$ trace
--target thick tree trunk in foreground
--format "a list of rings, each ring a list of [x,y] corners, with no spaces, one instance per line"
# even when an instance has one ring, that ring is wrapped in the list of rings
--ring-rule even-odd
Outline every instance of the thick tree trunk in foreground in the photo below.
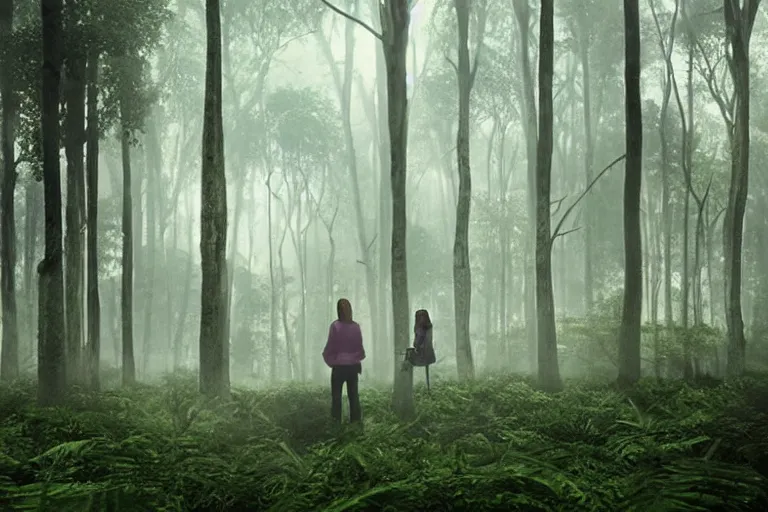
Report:
[[[99,57],[95,52],[91,52],[88,57],[86,76],[87,86],[87,116],[88,120],[87,133],[86,177],[87,209],[86,213],[87,231],[87,253],[86,257],[87,289],[87,350],[88,369],[90,388],[95,391],[100,390],[100,368],[101,338],[100,334],[101,324],[101,317],[99,291],[98,254],[98,172],[99,142],[100,132],[98,124],[98,76]]]
[[[42,74],[42,108],[41,117],[42,133],[44,198],[45,204],[45,249],[44,258],[38,267],[39,279],[39,298],[38,379],[38,401],[42,406],[62,404],[66,389],[66,360],[62,255],[62,224],[59,149],[60,145],[59,122],[59,92],[62,62],[62,0],[42,0],[41,7],[43,35],[42,40],[43,65]]]
[[[748,193],[750,133],[750,106],[749,47],[752,30],[760,0],[724,0],[724,12],[727,38],[731,48],[730,72],[734,86],[734,93],[737,106],[731,150],[732,154],[731,179],[727,206],[724,219],[723,230],[725,311],[728,343],[727,375],[731,377],[737,377],[743,374],[746,368],[746,344],[741,300],[742,278],[742,243],[746,202]]]
[[[222,113],[221,68],[221,29],[219,0],[206,0],[206,20],[207,48],[202,155],[201,240],[200,244],[202,267],[201,317],[199,346],[200,368],[200,392],[211,396],[226,397],[229,393],[229,342],[225,339],[227,316],[226,300],[227,288],[226,245],[227,229],[227,206]]]
[[[640,222],[640,203],[642,179],[642,106],[640,92],[640,29],[638,0],[624,0],[625,36],[625,83],[626,105],[626,150],[624,200],[625,284],[622,318],[619,339],[619,366],[618,379],[621,384],[633,384],[640,378],[641,368],[640,354],[642,301],[642,246]]]
[[[562,387],[559,371],[552,274],[552,247],[550,197],[553,142],[553,94],[552,90],[554,50],[554,0],[542,0],[540,19],[539,79],[539,127],[537,151],[536,196],[536,296],[538,356],[537,360],[539,385],[544,389],[550,391],[559,391]]]
[[[14,88],[10,62],[11,56],[6,52],[0,61],[0,94],[2,98],[2,135],[0,139],[2,148],[2,177],[0,183],[0,303],[2,303],[2,346],[0,350],[0,380],[6,381],[16,379],[19,374],[19,332],[17,319],[16,287],[15,282],[17,237],[16,239],[14,194],[16,182],[16,169],[14,145],[15,141],[15,126],[17,118],[16,94]],[[0,5],[0,35],[11,39],[13,28],[13,0],[4,0]]]

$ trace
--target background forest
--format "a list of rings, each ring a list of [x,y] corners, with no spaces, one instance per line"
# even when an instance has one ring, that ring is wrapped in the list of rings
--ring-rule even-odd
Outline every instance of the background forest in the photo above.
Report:
[[[0,7],[0,93],[2,112],[2,180],[0,184],[0,255],[2,344],[0,376],[0,505],[27,510],[389,510],[618,510],[765,510],[767,482],[768,304],[768,181],[768,98],[763,98],[768,25],[758,0],[513,0],[360,1],[140,0],[5,0]],[[350,298],[368,350],[362,380],[366,434],[328,426],[327,370],[320,356],[339,296]],[[420,372],[398,371],[411,338],[413,310],[430,310],[438,356],[427,395]]]

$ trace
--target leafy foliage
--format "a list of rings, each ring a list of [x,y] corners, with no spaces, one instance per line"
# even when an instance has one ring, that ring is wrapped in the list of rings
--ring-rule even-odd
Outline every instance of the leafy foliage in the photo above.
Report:
[[[364,391],[365,431],[331,428],[327,423],[327,390],[297,386],[260,392],[237,390],[230,404],[207,402],[198,396],[192,375],[175,375],[160,386],[141,386],[132,390],[71,397],[68,407],[44,410],[33,407],[34,386],[25,382],[1,389],[0,408],[6,413],[0,422],[0,484],[0,500],[7,510],[331,510],[763,510],[768,505],[767,404],[768,379],[764,376],[708,388],[691,387],[677,382],[643,382],[627,397],[603,385],[575,384],[559,395],[544,395],[517,377],[496,377],[463,385],[444,383],[429,396],[417,389],[419,417],[410,424],[398,424],[390,412],[388,391]]]

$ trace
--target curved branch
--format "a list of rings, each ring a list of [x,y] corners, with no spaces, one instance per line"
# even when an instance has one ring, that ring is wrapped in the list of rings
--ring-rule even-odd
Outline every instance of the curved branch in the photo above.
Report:
[[[319,0],[324,4],[336,13],[357,24],[363,28],[379,40],[383,40],[382,35],[380,34],[369,25],[357,18],[349,14],[337,7],[332,4],[327,0]]]
[[[614,166],[626,158],[626,154],[623,154],[615,159],[604,168],[589,184],[569,207],[564,213],[551,235],[550,240],[550,245],[558,237],[564,223],[577,205],[587,194],[600,178],[604,175]]]

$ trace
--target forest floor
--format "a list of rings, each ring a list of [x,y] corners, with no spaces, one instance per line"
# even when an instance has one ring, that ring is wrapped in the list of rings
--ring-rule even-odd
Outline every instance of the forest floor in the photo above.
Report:
[[[0,510],[86,511],[267,510],[282,511],[551,511],[603,510],[607,511],[768,510],[768,376],[757,375],[727,384],[711,383],[694,386],[676,382],[643,382],[628,394],[617,393],[610,385],[570,381],[565,392],[550,396],[534,390],[526,379],[515,377],[487,377],[470,384],[442,383],[428,396],[423,388],[416,388],[417,419],[402,425],[390,414],[390,392],[371,390],[363,392],[364,430],[329,426],[329,396],[326,388],[295,386],[269,391],[235,391],[229,404],[204,403],[197,393],[193,376],[170,376],[164,384],[92,395],[75,393],[67,407],[45,410],[34,407],[35,389],[31,382],[0,388]]]

